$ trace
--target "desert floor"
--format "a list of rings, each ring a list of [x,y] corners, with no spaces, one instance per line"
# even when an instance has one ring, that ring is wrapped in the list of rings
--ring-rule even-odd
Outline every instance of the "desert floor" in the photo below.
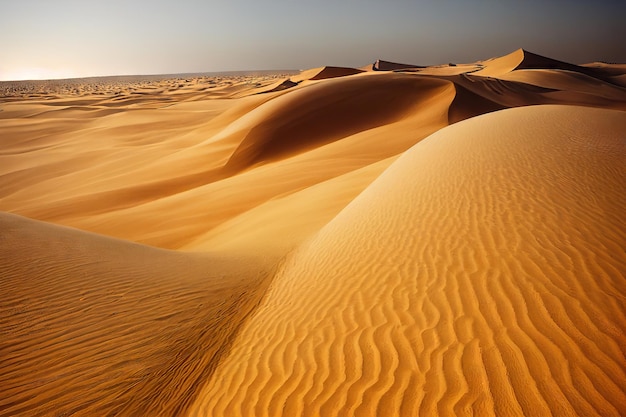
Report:
[[[519,49],[506,56],[473,63],[425,67],[380,61],[362,68],[326,67],[291,73],[123,77],[0,83],[0,416],[182,415],[202,416],[626,416],[626,65],[595,63],[575,66]]]

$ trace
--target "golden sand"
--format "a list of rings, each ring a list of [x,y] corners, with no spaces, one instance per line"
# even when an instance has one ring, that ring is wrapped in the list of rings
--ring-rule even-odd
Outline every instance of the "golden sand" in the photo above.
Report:
[[[262,74],[213,77],[136,77],[0,84],[0,404],[0,416],[99,415],[277,416],[465,416],[618,416],[626,414],[626,233],[623,216],[626,200],[626,66],[598,63],[576,66],[520,50],[501,58],[466,64],[421,67],[381,61],[364,69],[321,67],[293,75]]]

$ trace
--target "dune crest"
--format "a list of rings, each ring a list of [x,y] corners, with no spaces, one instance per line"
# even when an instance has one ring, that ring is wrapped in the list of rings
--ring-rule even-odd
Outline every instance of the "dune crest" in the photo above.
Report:
[[[515,70],[526,70],[539,69],[560,70],[576,72],[603,79],[606,78],[605,71],[599,70],[592,67],[580,66],[557,60],[533,53],[521,48],[505,56],[495,58],[483,62],[484,69],[472,73],[476,75],[498,77],[509,73]]]
[[[425,98],[437,93],[438,89],[446,88],[448,84],[442,81],[421,79],[405,75],[391,75],[383,77],[368,75],[363,77],[333,80],[322,84],[310,86],[273,100],[265,106],[258,108],[256,114],[250,113],[251,121],[249,131],[227,162],[224,168],[238,170],[259,162],[270,161],[288,154],[302,151],[315,146],[319,146],[356,133],[400,120],[407,115]]]
[[[325,66],[326,67],[315,68],[303,71],[299,74],[291,77],[290,79],[295,82],[323,80],[326,79],[342,77],[358,74],[363,72],[363,70],[354,68],[347,67]]]

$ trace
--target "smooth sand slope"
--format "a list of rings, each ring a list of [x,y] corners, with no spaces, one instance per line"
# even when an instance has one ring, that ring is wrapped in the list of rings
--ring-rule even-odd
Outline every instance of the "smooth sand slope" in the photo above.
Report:
[[[275,279],[267,297],[238,338],[231,354],[219,367],[191,414],[217,416],[262,415],[622,415],[626,410],[625,313],[623,308],[626,297],[623,214],[626,177],[626,116],[621,112],[569,107],[531,107],[500,112],[466,121],[438,132],[407,152],[309,242],[296,251]]]
[[[471,63],[426,67],[381,61],[360,69],[327,66],[295,73],[118,77],[0,84],[0,416],[63,415],[333,416],[338,415],[596,415],[626,415],[625,289],[626,91],[626,66],[601,63],[574,65],[520,50],[503,57]]]
[[[51,225],[8,214],[0,214],[0,260],[2,304],[0,311],[0,393],[0,415],[178,415],[210,375],[242,320],[257,302],[265,287],[268,267],[258,260],[177,253],[117,240],[63,227]]]

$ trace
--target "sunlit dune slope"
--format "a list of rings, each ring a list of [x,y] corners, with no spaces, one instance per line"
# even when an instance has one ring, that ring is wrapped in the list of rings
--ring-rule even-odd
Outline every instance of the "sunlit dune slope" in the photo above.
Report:
[[[138,236],[143,242],[159,246],[180,248],[188,245],[213,228],[273,199],[282,197],[400,154],[426,136],[447,124],[447,110],[454,97],[454,88],[450,83],[429,79],[420,81],[424,88],[416,88],[411,114],[404,113],[406,109],[397,109],[405,116],[398,121],[371,128],[365,123],[365,130],[358,131],[363,123],[348,106],[334,106],[332,89],[311,90],[325,94],[309,95],[307,90],[318,85],[291,92],[258,108],[227,128],[229,132],[226,136],[216,135],[206,146],[219,146],[220,141],[242,140],[249,129],[269,119],[277,121],[269,128],[282,130],[282,119],[274,115],[283,115],[292,126],[299,121],[312,127],[321,117],[314,116],[328,115],[325,121],[329,126],[320,128],[335,134],[331,129],[344,130],[335,141],[287,155],[277,156],[275,160],[248,168],[233,175],[178,194],[117,212],[108,213],[75,220],[75,226],[131,238]],[[328,105],[305,114],[291,101],[278,101],[300,91],[307,93],[296,97],[316,99]],[[352,188],[339,199],[331,201],[337,213],[368,184],[359,180],[360,188]],[[262,251],[275,243],[256,242]],[[294,136],[285,138],[298,139],[298,134],[306,138],[307,132],[294,131]],[[323,224],[311,216],[310,220],[320,228]],[[265,138],[278,141],[282,138],[267,134]],[[245,193],[233,192],[245,188]],[[283,103],[294,104],[292,109]],[[327,113],[335,107],[334,114]],[[376,75],[367,78],[377,80]],[[355,127],[351,126],[350,120],[355,122]],[[169,216],[174,211],[178,216]],[[341,91],[341,84],[335,89]],[[346,126],[340,126],[343,119]],[[320,220],[328,220],[324,215]],[[298,212],[290,215],[297,217]],[[261,142],[258,146],[266,146]]]
[[[393,156],[371,164],[286,194],[274,197],[239,214],[230,217],[186,244],[180,249],[196,251],[214,250],[274,254],[284,255],[314,233],[329,221],[384,171],[398,156]],[[288,173],[296,176],[296,171]],[[263,174],[263,178],[270,178]],[[273,181],[279,181],[278,177]]]
[[[510,54],[482,62],[484,68],[474,73],[475,75],[488,76],[500,76],[515,70],[542,69],[561,70],[572,71],[603,78],[607,73],[603,70],[590,67],[576,65],[539,55],[522,49],[518,49]]]
[[[241,256],[228,258],[202,254],[195,255],[165,251],[2,213],[0,217],[0,332],[0,416],[96,415],[179,415],[193,399],[197,390],[210,375],[231,341],[240,324],[256,303],[264,290],[269,268],[263,261]]]
[[[191,408],[192,415],[228,416],[329,415],[373,416],[377,415],[618,416],[626,414],[626,311],[626,293],[623,215],[626,178],[625,112],[566,106],[538,106],[500,111],[461,122],[437,132],[410,149],[314,237],[288,258],[259,308],[238,335],[230,355],[224,359]]]
[[[449,81],[398,74],[371,74],[328,80],[265,97],[254,96],[228,110],[216,110],[216,115],[174,106],[165,110],[139,111],[108,120],[104,118],[89,122],[76,133],[80,140],[67,140],[67,133],[45,139],[57,149],[53,152],[43,149],[28,153],[21,152],[22,142],[6,149],[5,159],[16,165],[6,167],[8,172],[0,178],[7,186],[2,202],[2,209],[31,217],[168,248],[178,248],[188,245],[215,227],[276,197],[282,197],[400,154],[423,138],[448,123],[447,111],[455,95],[454,86]],[[193,123],[193,130],[174,124],[166,131],[156,122],[154,127],[146,123],[150,116],[173,117],[177,114]],[[339,192],[343,197],[333,202],[336,214],[369,183],[358,180],[349,192]],[[89,123],[106,128],[93,134],[105,136],[109,143],[88,142]],[[139,144],[118,143],[129,135],[146,138]],[[319,228],[328,218],[324,216],[311,222]],[[113,149],[105,152],[114,137]],[[154,130],[155,137],[145,134]],[[196,106],[213,104],[200,102]]]

